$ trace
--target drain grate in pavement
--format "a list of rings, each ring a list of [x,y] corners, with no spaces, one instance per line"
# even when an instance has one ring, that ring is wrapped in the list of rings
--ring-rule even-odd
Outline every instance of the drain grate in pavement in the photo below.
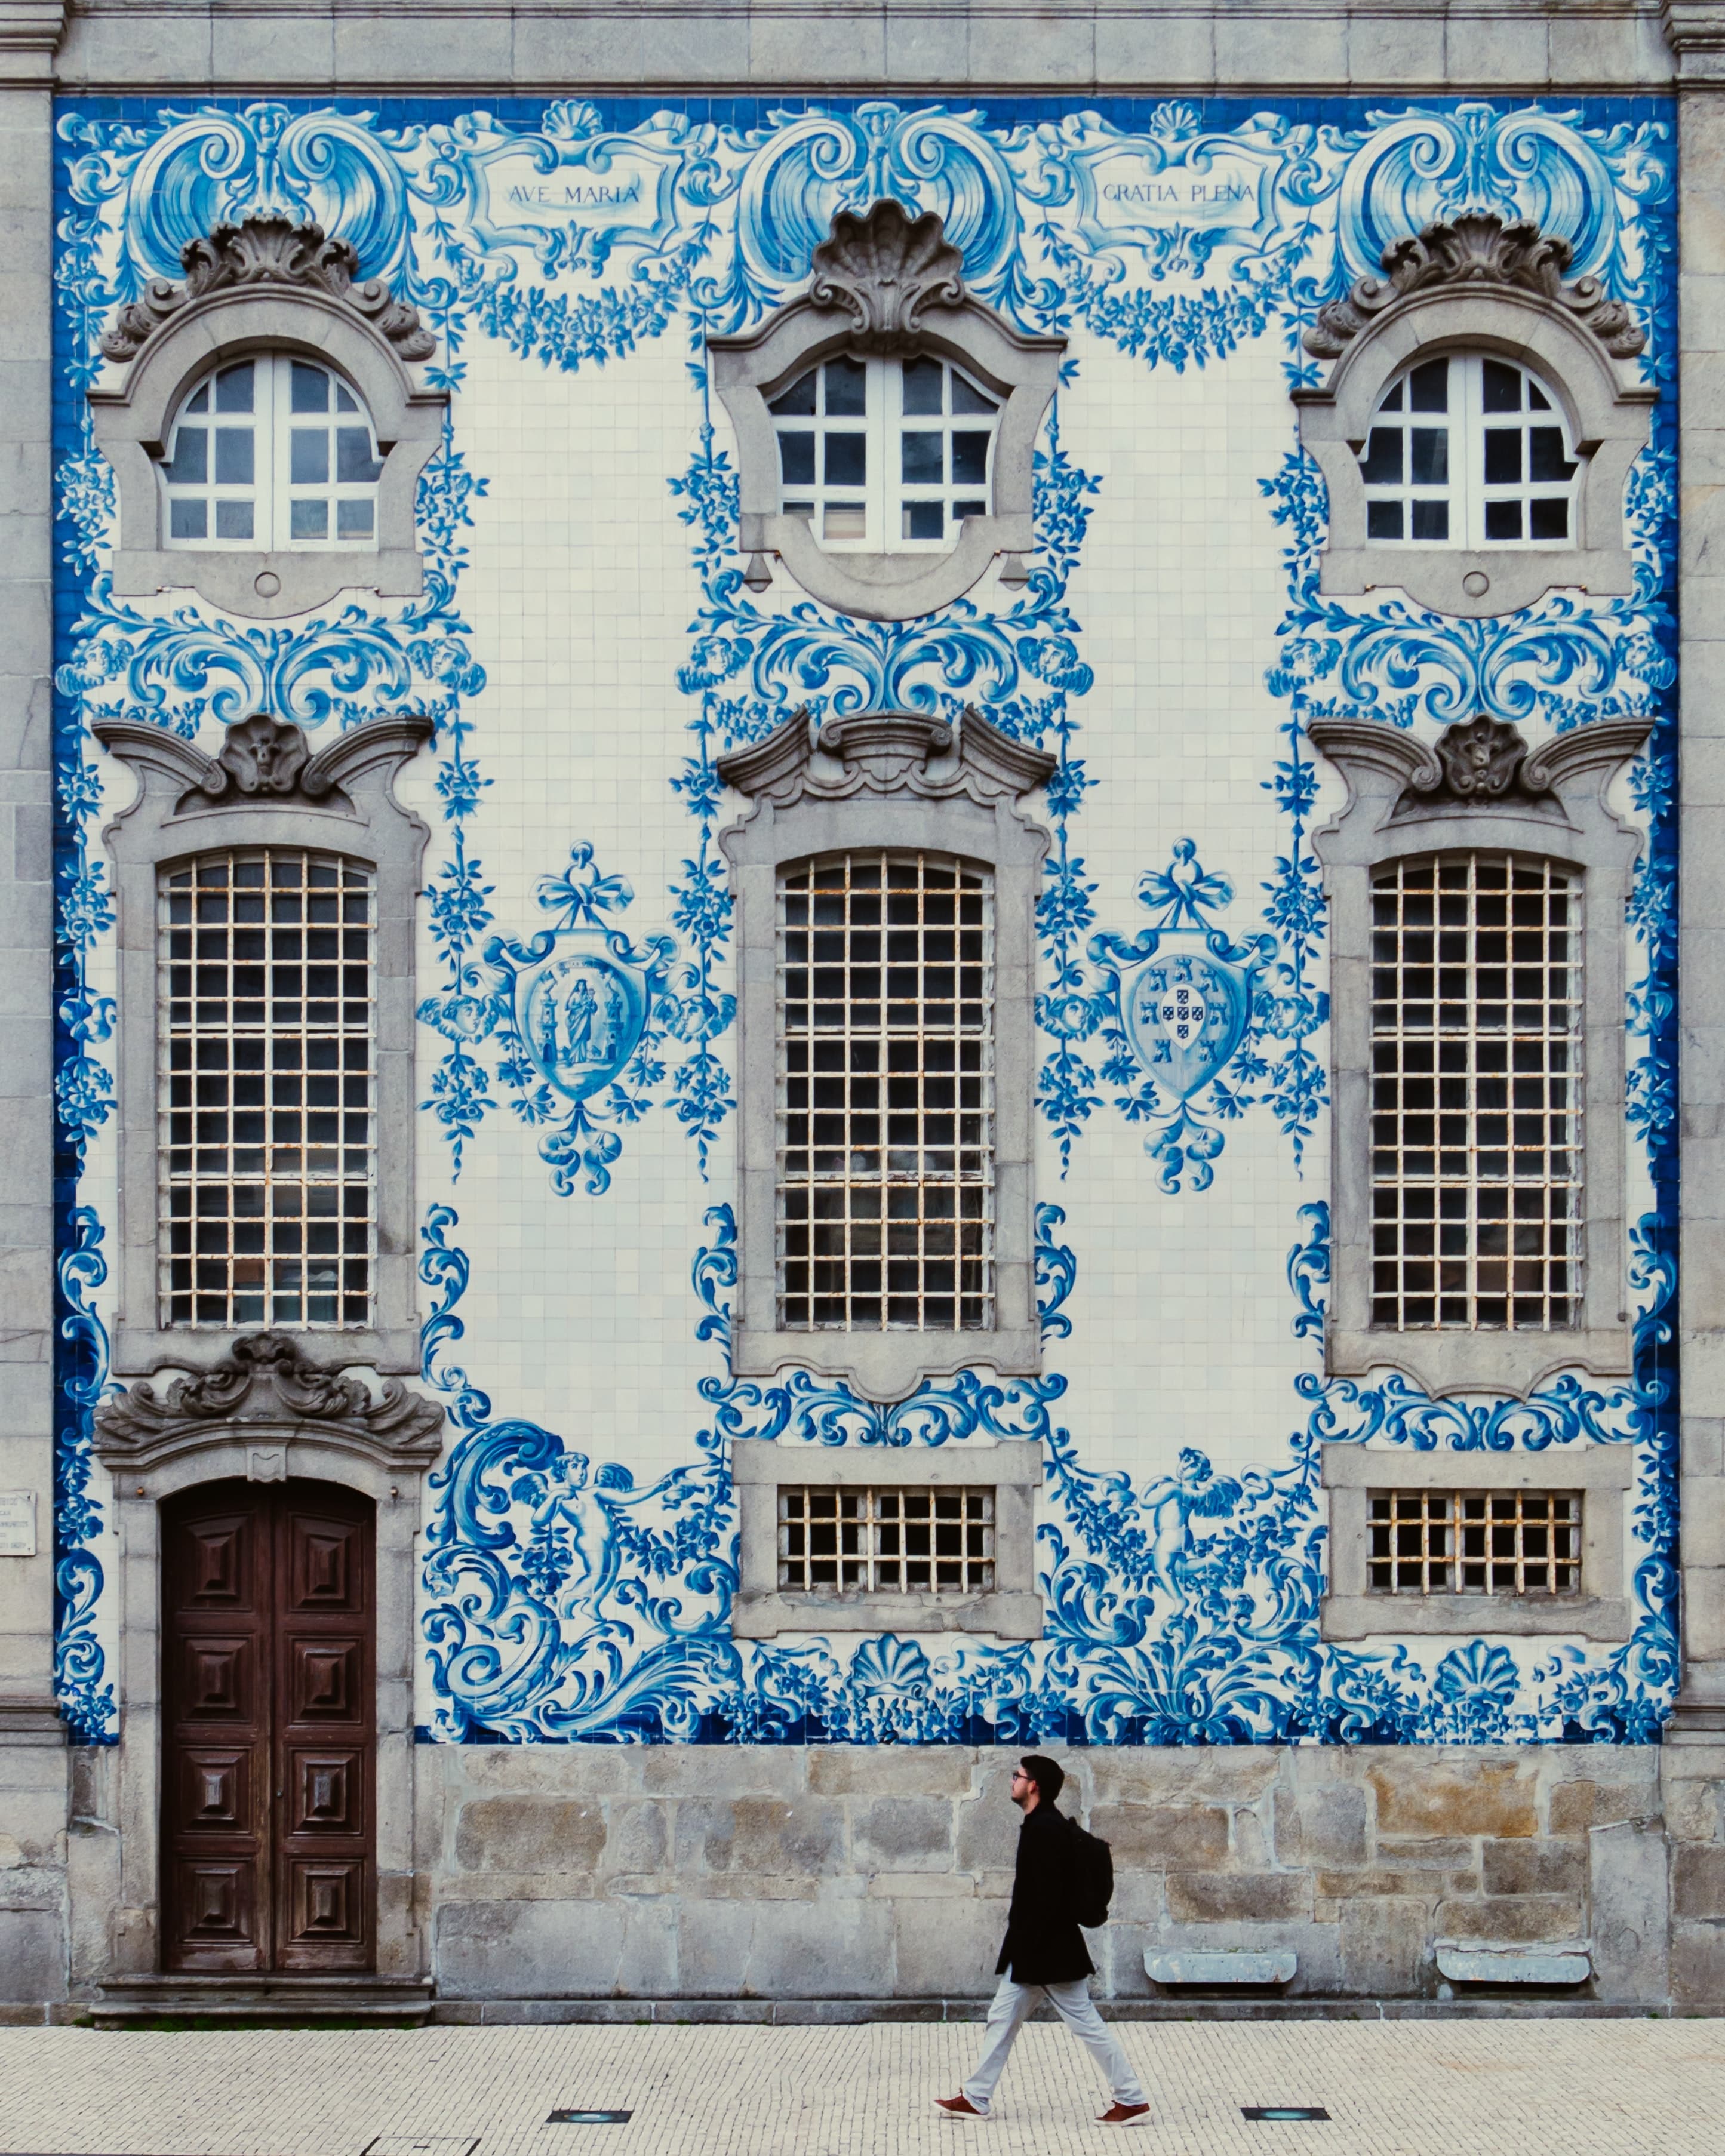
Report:
[[[1241,2114],[1246,2120],[1271,2123],[1317,2121],[1328,2123],[1329,2114],[1322,2107],[1285,2105],[1281,2106],[1241,2107]]]
[[[548,2114],[547,2123],[626,2123],[632,2118],[632,2111],[625,2109],[557,2109]]]
[[[470,2156],[479,2145],[480,2136],[463,2134],[439,2136],[381,2135],[373,2139],[362,2153],[362,2156]]]

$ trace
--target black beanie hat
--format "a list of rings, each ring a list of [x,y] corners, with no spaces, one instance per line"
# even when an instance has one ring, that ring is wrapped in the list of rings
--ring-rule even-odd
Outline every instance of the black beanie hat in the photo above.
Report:
[[[1044,1755],[1027,1755],[1021,1759],[1021,1768],[1036,1784],[1040,1800],[1053,1804],[1057,1800],[1065,1779],[1064,1771],[1055,1761]]]

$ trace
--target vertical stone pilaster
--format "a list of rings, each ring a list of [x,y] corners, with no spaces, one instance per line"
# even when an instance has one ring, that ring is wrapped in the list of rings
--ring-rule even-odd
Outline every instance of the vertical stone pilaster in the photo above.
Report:
[[[40,2015],[67,1993],[65,1882],[66,1757],[53,1687],[54,1518],[52,1405],[53,1155],[50,1113],[52,875],[49,677],[52,635],[50,427],[52,54],[64,8],[28,0],[0,6],[0,1121],[7,1134],[0,1160],[0,1487],[37,1493],[38,1555],[0,1558],[0,1816],[8,1825],[0,1867],[0,2018]]]
[[[1662,1782],[1671,1854],[1672,1996],[1679,2011],[1717,2011],[1725,2006],[1725,1868],[1721,1794],[1725,1767],[1725,5],[1666,0],[1661,16],[1679,64],[1680,231],[1680,575],[1681,808],[1680,947],[1684,972],[1681,1022],[1681,1209],[1679,1326],[1682,1394],[1681,1509],[1682,1680],[1666,1743]]]

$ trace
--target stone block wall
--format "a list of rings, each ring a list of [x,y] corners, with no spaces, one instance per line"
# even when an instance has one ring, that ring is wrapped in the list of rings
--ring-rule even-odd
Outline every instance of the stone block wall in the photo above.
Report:
[[[549,2002],[829,2002],[834,2011],[968,2010],[988,1995],[1006,1914],[1019,1816],[1007,1797],[1014,1752],[957,1748],[423,1748],[419,1754],[421,1919],[444,2010],[495,2015],[552,2010]],[[1686,1840],[1667,1837],[1658,1748],[1556,1746],[1520,1749],[1396,1748],[1101,1748],[1065,1755],[1071,1778],[1063,1803],[1112,1843],[1117,1881],[1112,1921],[1092,1938],[1099,1992],[1124,2013],[1191,2012],[1196,1994],[1164,1990],[1145,1974],[1146,1949],[1293,1948],[1299,1962],[1287,1999],[1447,2003],[1437,1943],[1528,1948],[1589,1942],[1594,1975],[1579,1989],[1536,1993],[1461,1990],[1461,1999],[1644,2011],[1718,1999],[1725,1925],[1725,1810],[1717,1763],[1681,1784]],[[1679,1917],[1672,1971],[1668,1894]]]

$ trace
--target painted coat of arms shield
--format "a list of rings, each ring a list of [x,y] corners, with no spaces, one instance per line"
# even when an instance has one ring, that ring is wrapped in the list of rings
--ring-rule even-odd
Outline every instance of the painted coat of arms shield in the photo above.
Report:
[[[1134,1051],[1152,1078],[1184,1101],[1225,1068],[1244,1037],[1250,1014],[1255,966],[1238,963],[1209,947],[1224,940],[1213,932],[1178,929],[1161,932],[1155,952],[1120,980],[1121,1020]]]

